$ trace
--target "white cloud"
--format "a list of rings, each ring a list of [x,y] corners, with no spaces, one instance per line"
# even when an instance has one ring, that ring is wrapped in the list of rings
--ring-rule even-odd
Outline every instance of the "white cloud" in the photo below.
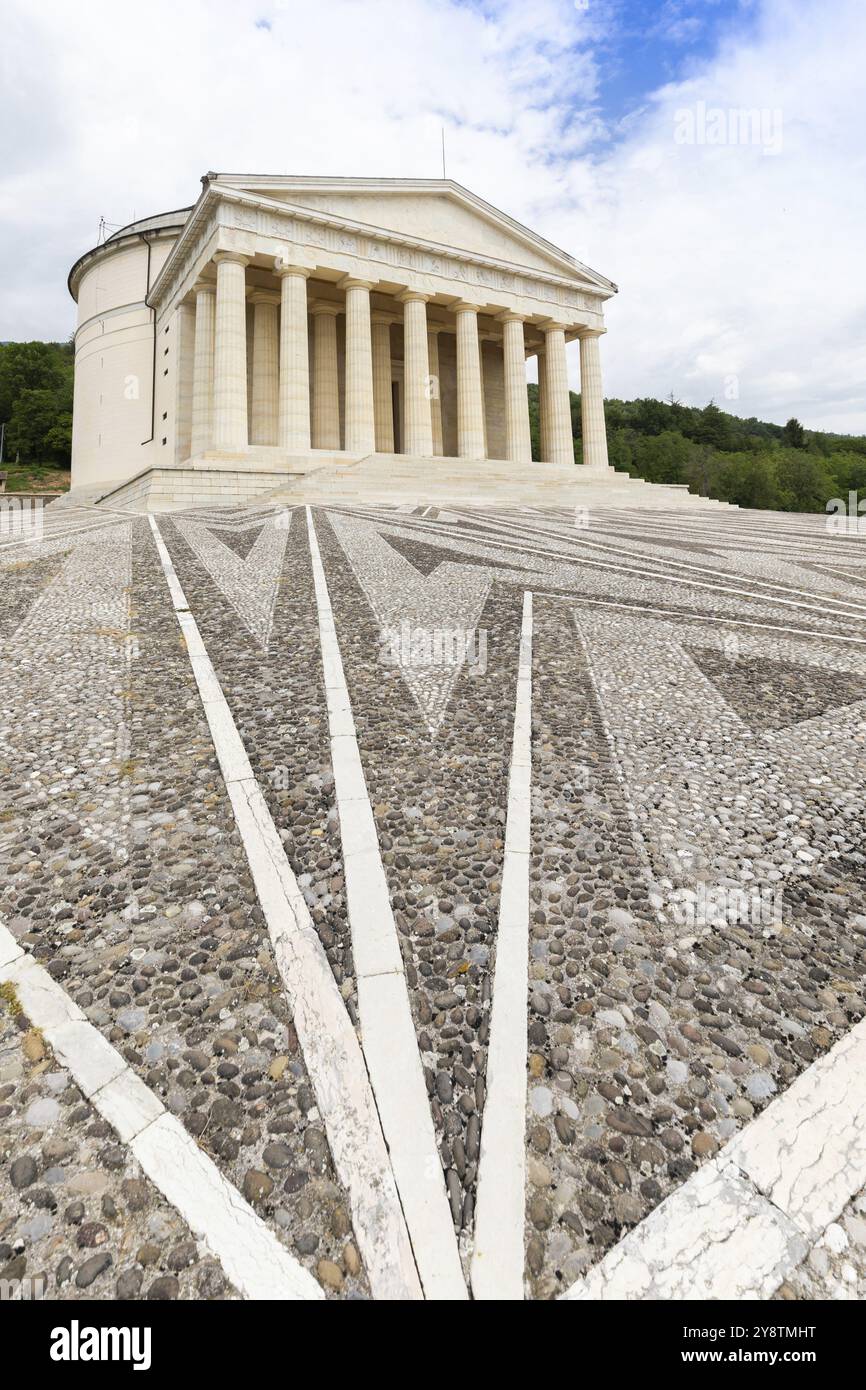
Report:
[[[112,0],[6,0],[0,86],[0,337],[65,336],[75,323],[64,282],[70,262],[94,242],[100,215],[115,223],[194,201],[204,171],[438,175],[441,125],[447,128],[448,173],[621,283],[604,349],[607,392],[623,396],[668,394],[701,404],[711,396],[741,414],[784,420],[792,412],[813,426],[866,429],[863,397],[866,278],[862,273],[864,95],[858,65],[866,34],[859,0],[766,0],[748,38],[732,36],[716,58],[693,69],[688,80],[649,94],[638,114],[606,131],[597,104],[600,81],[616,47],[616,7],[599,0],[578,7],[570,0],[491,0],[484,8],[446,0],[319,0],[315,6],[267,0],[151,0],[147,7]],[[783,147],[776,155],[753,145],[684,145],[675,142],[676,112],[704,102],[707,108],[781,110]],[[737,378],[740,399],[725,399],[725,381]]]

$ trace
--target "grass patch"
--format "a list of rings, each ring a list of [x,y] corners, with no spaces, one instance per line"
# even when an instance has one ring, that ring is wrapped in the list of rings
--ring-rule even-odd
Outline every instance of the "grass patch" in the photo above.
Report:
[[[63,469],[48,465],[17,465],[4,463],[0,468],[0,472],[7,471],[6,492],[59,492],[66,492],[70,489],[71,474],[69,469]]]
[[[23,1012],[21,1004],[15,986],[10,982],[5,982],[0,985],[0,998],[6,1006],[10,1013],[14,1016]]]

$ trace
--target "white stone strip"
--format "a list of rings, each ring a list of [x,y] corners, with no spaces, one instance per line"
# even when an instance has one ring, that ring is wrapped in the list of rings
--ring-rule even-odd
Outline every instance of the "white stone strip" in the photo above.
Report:
[[[421,1288],[397,1190],[361,1050],[320,941],[217,678],[153,515],[149,520],[188,651],[214,745],[279,968],[293,1011],[293,1018],[338,1175],[348,1194],[357,1238],[373,1294],[377,1299],[419,1299]]]
[[[866,1185],[866,1020],[862,1021],[805,1071],[750,1124],[727,1144],[725,1153],[744,1175],[814,1243],[830,1222],[836,1218],[853,1194]]]
[[[406,984],[399,941],[358,746],[353,713],[344,674],[327,584],[310,508],[306,508],[331,743],[332,761],[343,854],[346,894],[357,985],[362,1044],[425,1295],[429,1298],[455,1300],[468,1298],[447,1197]]]
[[[606,555],[657,567],[656,577],[663,580],[682,578],[670,574],[671,569],[683,570],[686,576],[700,574],[716,579],[730,580],[740,578],[744,583],[749,582],[749,576],[738,576],[736,571],[731,569],[724,570],[694,561],[680,560],[652,554],[638,554],[632,546],[644,542],[644,538],[617,537],[619,544],[609,541],[592,541],[584,531],[575,533],[573,525],[568,532],[548,527],[532,528],[524,523],[521,527],[521,536],[540,536],[550,541],[569,542],[575,546],[581,547],[567,563],[580,564],[583,560],[582,550],[587,548],[602,552]],[[820,606],[825,602],[845,606],[862,614],[866,609],[866,605],[854,599],[838,599],[822,593],[772,581],[753,577],[752,581],[768,589],[809,599]],[[631,540],[632,548],[623,548],[623,540],[627,543]],[[850,573],[832,571],[849,579]],[[765,598],[773,602],[773,593],[766,593]],[[487,544],[499,544],[491,541]]]
[[[758,598],[769,604],[780,605],[818,613],[825,617],[848,617],[860,619],[866,609],[855,600],[829,598],[809,591],[785,587],[787,592],[806,594],[812,601],[806,602],[776,596],[763,590],[739,588],[734,584],[724,584],[695,579],[691,574],[682,575],[666,572],[665,566],[685,567],[682,562],[667,562],[654,557],[640,557],[635,563],[625,564],[618,560],[601,560],[578,552],[572,559],[562,562],[577,568],[589,568],[615,571],[617,576],[631,576],[643,579],[651,579],[691,589],[707,589],[715,593],[728,594],[741,599]],[[509,541],[488,539],[480,543],[502,550],[514,550],[526,555],[545,557],[544,547],[531,546],[524,540]],[[744,578],[739,581],[763,584],[774,589],[783,587],[768,581]],[[707,571],[729,580],[738,580],[736,572]],[[654,569],[638,567],[649,563],[662,567]],[[828,611],[827,602],[842,606]],[[589,544],[581,539],[580,545]]]
[[[620,1242],[587,1276],[573,1285],[562,1297],[575,1300],[666,1299],[749,1299],[770,1297],[849,1201],[866,1183],[866,1023],[864,1019],[803,1073],[749,1125]]]
[[[696,624],[730,624],[740,627],[760,628],[778,634],[785,634],[824,641],[841,641],[866,646],[866,638],[843,635],[829,629],[799,629],[778,624],[742,619],[737,616],[709,615],[698,612],[690,613],[683,610],[657,608],[634,603],[598,599],[590,596],[560,593],[548,595],[552,601],[565,603],[576,608],[587,606],[624,610],[639,615],[651,615],[687,621]]]
[[[585,1278],[573,1285],[562,1297],[573,1301],[666,1300],[737,1300],[770,1298],[791,1270],[804,1258],[809,1246],[792,1222],[756,1192],[734,1166],[714,1160],[706,1164],[627,1236]]]
[[[533,594],[524,591],[506,822],[503,871],[497,937],[486,1080],[487,1089],[482,1126],[477,1192],[474,1248],[470,1271],[473,1296],[478,1300],[521,1300],[524,1296],[525,1230],[525,1146],[527,1079],[527,1018],[529,923],[529,866],[531,823],[531,753]]]
[[[324,1293],[312,1275],[298,1263],[175,1118],[86,1017],[70,997],[32,956],[22,951],[7,928],[0,923],[0,981],[12,986],[27,1016],[44,1035],[61,1064],[68,1069],[88,1101],[112,1125],[122,1143],[127,1144],[149,1178],[221,1264],[228,1277],[244,1298],[260,1300],[322,1300]]]

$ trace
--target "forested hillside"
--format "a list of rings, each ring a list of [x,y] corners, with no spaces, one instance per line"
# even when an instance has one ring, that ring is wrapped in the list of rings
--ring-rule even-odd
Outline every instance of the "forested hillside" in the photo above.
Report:
[[[68,468],[71,450],[73,381],[73,347],[71,343],[33,342],[0,342],[0,423],[5,425],[3,459],[3,468],[10,469],[16,465],[44,465]]]
[[[845,436],[804,429],[795,418],[782,426],[728,414],[712,403],[700,408],[645,397],[634,401],[606,400],[606,413],[610,460],[614,467],[655,483],[686,483],[693,491],[748,507],[798,511],[822,511],[830,498],[846,497],[850,490],[866,492],[866,436]],[[51,471],[69,467],[72,427],[73,350],[72,343],[0,342],[0,423],[5,424],[3,468],[32,478],[42,469]],[[571,392],[571,408],[576,462],[582,459],[580,396]],[[539,457],[538,388],[528,387],[534,458]]]
[[[605,402],[610,462],[614,467],[654,483],[687,483],[692,491],[747,507],[797,511],[822,511],[830,498],[846,498],[850,489],[866,492],[866,436],[848,436],[807,430],[794,418],[782,426],[727,414],[711,403],[701,408],[647,398],[627,402],[613,398]],[[572,423],[577,461],[582,459],[580,396],[571,392]],[[538,393],[536,385],[529,385],[534,457],[538,457]]]

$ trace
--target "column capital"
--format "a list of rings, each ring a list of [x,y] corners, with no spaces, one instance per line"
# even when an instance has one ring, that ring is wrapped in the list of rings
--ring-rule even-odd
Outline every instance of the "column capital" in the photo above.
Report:
[[[301,264],[290,262],[285,258],[279,255],[274,257],[274,271],[277,276],[281,278],[285,276],[301,276],[305,278],[311,277],[313,273],[312,268]]]
[[[249,264],[251,257],[242,253],[229,250],[220,250],[215,253],[212,259],[215,264],[228,263],[238,264],[245,267]]]
[[[318,299],[313,301],[310,307],[310,313],[314,315],[320,314],[337,316],[345,312],[343,305],[330,300],[324,300]]]
[[[402,320],[400,316],[386,310],[376,309],[371,311],[371,323],[375,325],[388,325],[399,324]]]
[[[203,280],[196,283],[193,288],[196,297],[202,294],[208,293],[215,295],[216,291],[216,285],[214,281],[205,281]]]
[[[553,332],[560,331],[564,333],[571,326],[564,322],[552,319],[547,319],[538,324],[538,326],[546,336]]]
[[[450,306],[451,310],[456,314],[472,312],[476,315],[482,311],[478,304],[458,299],[452,302]]]
[[[404,304],[411,302],[420,302],[427,303],[431,297],[429,294],[407,287],[396,296],[397,300]]]
[[[280,303],[280,296],[278,292],[264,289],[255,289],[248,295],[248,301],[254,305],[263,304],[269,304],[277,307]]]
[[[337,281],[337,288],[344,290],[355,289],[364,289],[369,291],[375,289],[375,283],[368,280],[350,275],[346,275]]]
[[[495,316],[495,321],[502,324],[511,323],[526,323],[526,316],[515,311],[507,310]]]
[[[599,338],[607,332],[606,328],[599,329],[578,325],[575,326],[578,339],[586,339]]]

